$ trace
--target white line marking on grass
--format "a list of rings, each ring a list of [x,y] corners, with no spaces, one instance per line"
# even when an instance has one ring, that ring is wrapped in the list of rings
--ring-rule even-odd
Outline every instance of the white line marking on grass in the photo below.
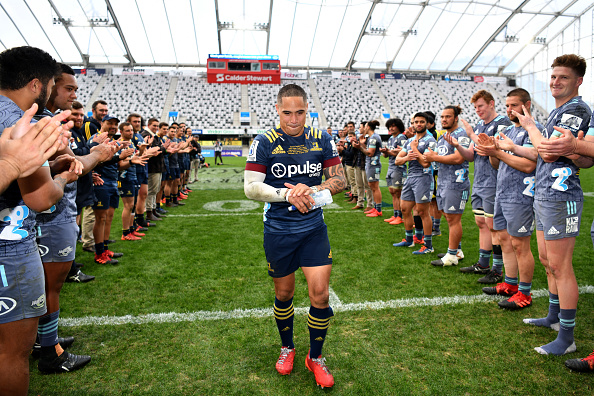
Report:
[[[342,303],[338,296],[330,286],[329,289],[329,301],[330,305],[334,308],[342,307],[343,304]]]
[[[175,217],[202,217],[223,216],[242,216],[257,215],[262,216],[263,212],[257,212],[237,213],[222,212],[218,213],[214,213],[192,214],[167,214],[168,218]],[[324,215],[328,214],[343,213],[353,213],[348,210],[336,210],[328,209],[324,211]]]
[[[91,316],[79,318],[60,318],[58,323],[62,326],[92,326],[135,324],[156,323],[169,323],[184,322],[249,318],[261,318],[273,316],[272,308],[260,308],[258,309],[237,309],[230,311],[200,311],[188,313],[167,313],[142,315],[109,316]],[[335,293],[331,291],[331,299],[336,298],[337,304],[333,305],[333,309],[337,312],[389,309],[428,306],[437,306],[482,303],[501,300],[500,296],[479,295],[444,297],[399,299],[395,300],[342,304]],[[532,290],[533,298],[548,297],[548,290],[544,289]],[[579,294],[594,294],[594,286],[588,285],[579,287]],[[295,314],[306,315],[309,311],[308,307],[295,308]]]

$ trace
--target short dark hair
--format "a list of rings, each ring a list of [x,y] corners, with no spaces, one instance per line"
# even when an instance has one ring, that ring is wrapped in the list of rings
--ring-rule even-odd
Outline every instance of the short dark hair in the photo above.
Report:
[[[282,98],[287,97],[302,97],[305,104],[307,104],[307,94],[304,89],[300,86],[295,84],[287,84],[280,89],[277,96],[277,102],[279,105],[282,104]]]
[[[174,122],[170,124],[170,127],[174,126],[174,125],[178,127],[179,127],[179,124],[176,122]]]
[[[528,91],[522,88],[516,88],[512,90],[505,96],[510,97],[515,96],[519,98],[523,104],[524,103],[525,103],[531,100],[531,99],[530,95]]]
[[[160,129],[164,126],[168,126],[168,123],[162,122],[160,123],[159,124],[159,129]]]
[[[99,104],[107,106],[108,105],[106,101],[102,100],[96,100],[92,105],[92,110],[96,110],[97,106]]]
[[[427,121],[428,121],[429,117],[426,113],[422,112],[417,112],[419,113],[414,114],[413,119],[418,117],[422,117],[423,118]]]
[[[455,118],[456,117],[457,117],[461,114],[463,110],[462,109],[459,105],[455,106],[453,105],[449,105],[445,107],[444,106],[444,110],[449,109],[453,110]]]
[[[80,102],[76,101],[73,101],[72,105],[72,109],[82,109],[83,107],[83,106]]]
[[[347,127],[349,125],[353,125],[354,128],[355,124],[353,121],[348,121],[347,123]]]
[[[153,117],[149,119],[147,123],[147,125],[149,125],[154,122],[158,122],[160,121],[156,118]]]
[[[38,48],[27,46],[22,46],[5,50],[0,55],[0,89],[10,91],[15,91],[25,87],[31,80],[38,79],[44,86],[59,73],[60,69],[56,60],[46,52]]]
[[[123,122],[121,123],[120,123],[118,128],[119,128],[120,131],[123,131],[124,127],[129,126],[130,126],[132,125],[128,122]]]
[[[556,58],[551,66],[552,68],[557,67],[566,67],[570,68],[580,77],[584,77],[586,70],[587,66],[586,62],[584,58],[578,55],[572,54],[565,54],[567,55],[562,55]]]
[[[404,124],[402,120],[398,118],[392,118],[388,120],[387,120],[385,125],[387,129],[390,129],[390,127],[395,126],[402,134],[405,130],[405,128]]]
[[[142,119],[142,116],[140,114],[136,113],[133,113],[129,114],[127,118],[127,122],[130,122],[131,118],[137,118],[137,117]]]

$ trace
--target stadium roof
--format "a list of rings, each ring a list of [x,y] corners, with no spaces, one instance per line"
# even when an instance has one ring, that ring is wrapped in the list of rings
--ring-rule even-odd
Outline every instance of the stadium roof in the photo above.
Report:
[[[296,70],[311,69],[406,71],[495,74],[516,74],[548,43],[560,34],[578,18],[594,6],[591,0],[503,0],[495,1],[453,0],[403,1],[389,0],[9,0],[0,0],[0,49],[29,45],[43,48],[59,60],[72,65],[99,66],[110,65],[184,67],[204,67],[209,54],[279,55],[283,68]]]

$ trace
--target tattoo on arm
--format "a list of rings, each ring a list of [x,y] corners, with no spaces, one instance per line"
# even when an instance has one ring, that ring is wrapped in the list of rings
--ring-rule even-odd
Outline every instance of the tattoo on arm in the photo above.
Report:
[[[324,175],[326,180],[319,186],[323,189],[329,189],[333,195],[338,193],[344,190],[346,186],[346,180],[343,167],[339,164],[324,169]]]
[[[54,183],[61,188],[62,192],[67,184],[67,180],[62,177],[58,175],[54,177]]]

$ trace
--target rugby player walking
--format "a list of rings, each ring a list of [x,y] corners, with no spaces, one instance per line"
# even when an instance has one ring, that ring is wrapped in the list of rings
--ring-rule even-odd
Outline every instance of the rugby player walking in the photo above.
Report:
[[[323,387],[333,387],[334,380],[326,365],[321,353],[333,312],[329,304],[329,282],[332,265],[332,255],[321,208],[311,210],[315,202],[311,195],[326,188],[332,195],[341,192],[346,186],[344,171],[335,145],[330,136],[316,129],[305,125],[307,110],[307,94],[300,86],[289,84],[279,90],[276,107],[280,119],[279,126],[255,138],[249,150],[244,177],[244,191],[248,198],[264,202],[264,245],[269,275],[273,278],[275,290],[274,314],[282,343],[281,352],[276,365],[277,371],[283,375],[291,374],[295,352],[293,336],[295,273],[300,266],[306,278],[311,304],[308,317],[308,326],[310,337],[310,350],[305,360],[306,367],[314,373],[317,384]],[[325,179],[322,183],[322,173]]]

